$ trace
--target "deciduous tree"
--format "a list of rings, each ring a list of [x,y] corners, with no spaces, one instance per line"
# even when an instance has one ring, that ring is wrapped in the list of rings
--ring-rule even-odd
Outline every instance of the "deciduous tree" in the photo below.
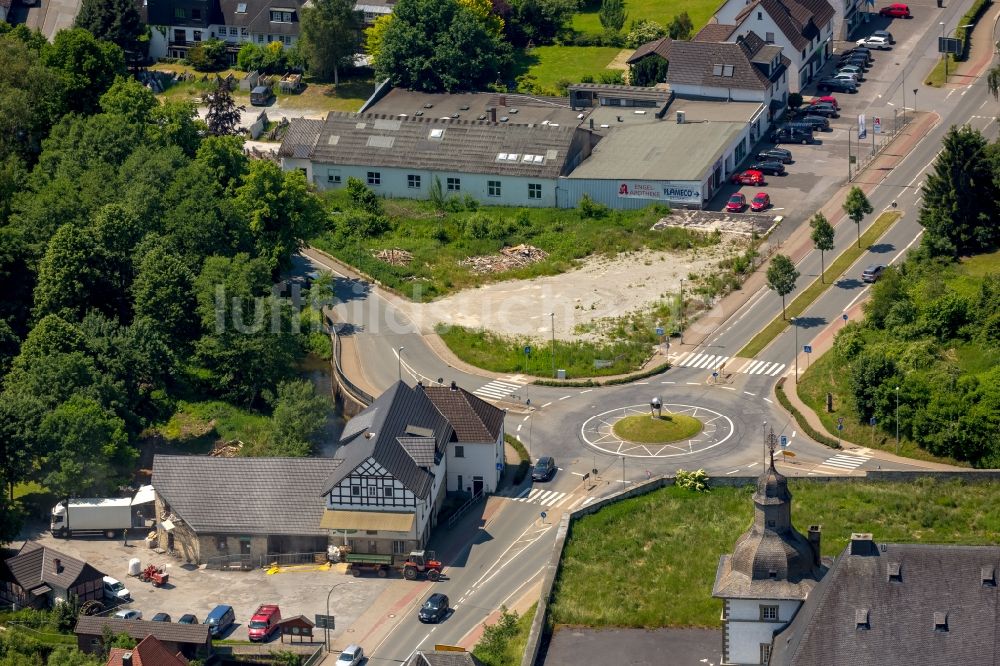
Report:
[[[36,316],[42,317],[48,314],[56,314],[68,320],[79,320],[88,308],[102,304],[108,285],[105,275],[102,271],[103,257],[92,230],[82,230],[68,224],[61,226],[51,240],[39,267],[38,281],[34,293]]]
[[[815,248],[821,252],[821,282],[824,282],[825,270],[825,251],[829,251],[834,249],[834,229],[822,213],[816,213],[810,222],[812,228],[811,237]]]
[[[782,300],[782,315],[785,319],[785,297],[792,292],[795,288],[796,281],[800,275],[791,260],[785,255],[777,254],[772,259],[766,273],[768,287],[780,295]]]
[[[687,40],[691,37],[694,27],[692,20],[686,11],[682,11],[681,13],[674,16],[668,26],[668,34],[672,40]]]
[[[324,79],[333,78],[335,84],[339,84],[339,70],[351,66],[355,54],[359,52],[361,31],[363,21],[361,12],[355,10],[353,0],[315,0],[301,9],[300,47],[303,51],[310,70],[314,75]]]
[[[132,0],[83,0],[74,27],[86,29],[98,39],[112,42],[126,51],[137,51],[140,37],[145,31],[136,3]]]
[[[76,29],[57,31],[53,42],[42,49],[42,61],[46,65],[62,71],[66,85],[66,98],[70,110],[86,113],[97,111],[99,98],[113,85],[116,76],[125,74],[124,53],[120,47],[111,42],[98,40],[88,30]]]
[[[330,409],[329,400],[316,394],[313,384],[309,381],[298,380],[278,383],[272,419],[272,439],[270,455],[289,456],[308,456],[313,452],[313,448],[317,443],[317,435],[326,423]]]
[[[623,0],[602,0],[599,12],[599,19],[602,26],[606,31],[611,31],[616,33],[621,31],[627,19],[627,15],[624,5]]]
[[[857,225],[857,240],[858,246],[860,249],[860,224],[865,216],[873,212],[873,208],[863,191],[857,186],[853,186],[849,192],[843,205],[843,209],[848,216]]]
[[[241,113],[246,107],[236,105],[228,83],[224,79],[218,78],[215,90],[207,95],[208,109],[206,119],[209,134],[215,136],[237,135],[241,119]]]

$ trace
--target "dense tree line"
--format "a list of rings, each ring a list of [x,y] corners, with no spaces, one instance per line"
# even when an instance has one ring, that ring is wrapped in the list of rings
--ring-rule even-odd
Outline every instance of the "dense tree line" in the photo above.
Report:
[[[80,29],[61,31],[50,45],[36,33],[4,27],[0,39],[0,158],[0,283],[5,296],[0,303],[0,481],[8,491],[19,481],[36,480],[60,496],[110,492],[131,474],[140,431],[171,414],[176,399],[207,396],[275,411],[274,445],[283,452],[302,454],[316,418],[312,392],[286,384],[308,341],[304,331],[317,318],[307,310],[305,316],[272,288],[301,242],[323,230],[326,216],[300,171],[284,172],[273,162],[247,160],[239,136],[212,136],[189,102],[162,103],[143,85],[125,76],[121,49]],[[3,538],[16,526],[8,492],[2,492]]]

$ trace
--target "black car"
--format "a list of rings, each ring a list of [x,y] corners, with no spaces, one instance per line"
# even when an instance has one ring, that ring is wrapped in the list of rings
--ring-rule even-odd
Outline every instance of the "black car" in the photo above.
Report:
[[[825,92],[834,91],[855,94],[858,89],[857,83],[853,80],[843,79],[828,78],[818,81],[817,86],[818,90]]]
[[[195,625],[199,624],[197,617],[194,615],[189,613],[181,616],[177,623],[180,624],[188,624]]]
[[[781,127],[773,131],[770,138],[771,142],[776,144],[783,143],[793,143],[810,144],[817,143],[811,131],[806,131],[788,127]]]
[[[785,169],[781,161],[775,160],[765,160],[753,164],[748,168],[751,170],[756,170],[771,175],[785,175]]]
[[[862,70],[868,70],[871,65],[863,58],[865,57],[858,55],[860,56],[848,56],[843,58],[838,61],[836,68],[837,71],[847,66],[855,66]]]
[[[532,480],[546,481],[552,478],[556,471],[556,466],[553,458],[549,456],[545,456],[538,459],[532,471]]]
[[[857,46],[843,51],[838,55],[842,58],[851,55],[864,55],[869,62],[873,62],[873,57],[871,49],[861,46]]]
[[[809,106],[807,110],[809,115],[821,116],[829,118],[838,118],[840,114],[832,104],[826,103],[817,103]]]
[[[798,118],[795,122],[797,124],[803,124],[812,128],[813,131],[830,131],[830,125],[829,120],[821,115],[815,115],[811,113]]]
[[[150,621],[155,622],[164,622],[168,623],[171,622],[171,616],[164,612],[157,612]]]
[[[439,593],[433,593],[427,600],[420,609],[418,615],[419,622],[428,622],[437,623],[443,620],[447,615],[449,611],[449,600],[446,595]]]
[[[762,161],[772,161],[776,160],[781,162],[784,164],[789,164],[793,162],[793,157],[791,151],[778,147],[762,151],[757,154],[757,160]]]

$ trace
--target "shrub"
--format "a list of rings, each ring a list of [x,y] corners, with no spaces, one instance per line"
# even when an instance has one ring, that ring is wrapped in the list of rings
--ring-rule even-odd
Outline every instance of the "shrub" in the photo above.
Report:
[[[227,68],[228,60],[225,43],[217,39],[212,39],[201,43],[189,49],[186,60],[188,64],[198,71],[217,71]]]
[[[625,39],[625,45],[629,48],[636,48],[644,44],[655,40],[661,38],[667,34],[666,28],[662,25],[652,20],[643,19],[632,23],[630,30]]]
[[[675,483],[678,487],[687,489],[696,492],[709,492],[709,487],[708,483],[709,478],[706,472],[702,469],[690,472],[682,469],[678,469],[675,475]]]
[[[582,216],[586,218],[600,219],[606,217],[610,210],[607,206],[594,201],[588,194],[584,194],[579,202],[578,206]]]
[[[624,71],[620,70],[609,70],[607,71],[601,72],[599,77],[601,84],[620,85],[624,84]]]

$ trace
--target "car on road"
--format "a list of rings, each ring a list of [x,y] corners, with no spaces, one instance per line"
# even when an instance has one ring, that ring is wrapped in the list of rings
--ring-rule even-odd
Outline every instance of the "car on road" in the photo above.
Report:
[[[142,611],[135,609],[127,609],[125,610],[121,610],[116,612],[113,617],[118,619],[129,620],[142,620]]]
[[[447,615],[450,609],[448,597],[441,593],[433,593],[421,607],[418,614],[418,618],[420,622],[426,622],[437,623],[442,621]]]
[[[785,169],[783,163],[778,160],[768,160],[755,163],[750,166],[750,170],[757,171],[765,174],[776,175],[780,176],[785,174]]]
[[[833,91],[853,94],[857,92],[858,87],[856,81],[848,79],[828,78],[820,80],[817,84],[817,89],[823,92]]]
[[[553,457],[549,456],[543,456],[538,459],[532,471],[532,480],[542,481],[546,481],[552,478],[556,471],[556,465]]]
[[[197,617],[192,614],[188,613],[181,616],[176,624],[183,624],[194,625],[199,624]]]
[[[808,115],[812,115],[821,116],[829,118],[839,118],[840,115],[836,107],[830,104],[822,103],[817,104],[812,104],[808,107],[807,112]]]
[[[912,15],[908,6],[908,5],[901,3],[894,3],[882,8],[878,12],[880,16],[894,18],[912,18]]]
[[[872,49],[885,50],[891,50],[892,46],[887,38],[872,35],[869,37],[858,40],[857,45]]]
[[[855,76],[859,82],[865,80],[864,73],[864,69],[856,65],[844,65],[837,70],[837,74],[849,73],[855,75]]]
[[[352,644],[342,650],[335,663],[335,666],[359,666],[364,660],[364,656],[363,649],[356,644]]]
[[[886,39],[888,43],[893,45],[896,43],[892,33],[887,30],[877,30],[872,33],[872,37],[880,37]]]
[[[171,623],[171,617],[168,613],[162,612],[157,612],[151,619],[152,622],[160,622]]]
[[[810,101],[810,106],[821,104],[827,104],[839,111],[841,108],[838,101],[835,96],[829,95],[825,95],[823,96],[817,96]]]
[[[811,131],[786,127],[779,127],[771,134],[770,138],[771,142],[776,144],[783,143],[790,143],[813,144],[817,142]]]
[[[746,197],[741,193],[734,193],[729,199],[725,208],[727,212],[741,212],[747,207]]]
[[[750,205],[751,210],[755,212],[760,212],[765,210],[771,206],[771,202],[768,194],[763,192],[758,192],[753,198]]]
[[[758,152],[756,158],[761,161],[778,160],[785,164],[789,164],[793,162],[793,157],[791,151],[781,148],[776,147]]]
[[[875,283],[883,274],[886,268],[886,265],[874,264],[865,269],[862,274],[862,281],[865,283]]]
[[[737,172],[731,177],[731,181],[736,184],[753,185],[759,185],[764,184],[764,174],[759,171],[753,170],[745,170],[747,171]]]

